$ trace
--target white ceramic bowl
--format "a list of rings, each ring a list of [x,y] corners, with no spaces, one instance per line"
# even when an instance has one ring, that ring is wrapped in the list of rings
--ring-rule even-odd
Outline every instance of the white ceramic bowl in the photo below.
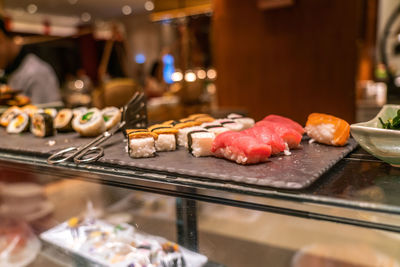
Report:
[[[359,144],[364,149],[376,157],[396,167],[400,167],[400,130],[393,130],[383,129],[381,124],[378,118],[380,117],[384,122],[396,116],[397,112],[400,108],[400,105],[385,105],[380,111],[375,118],[369,121],[350,125],[352,135]]]

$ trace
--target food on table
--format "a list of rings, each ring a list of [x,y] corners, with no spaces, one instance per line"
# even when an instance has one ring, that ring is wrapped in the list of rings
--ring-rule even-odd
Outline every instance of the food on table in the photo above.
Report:
[[[204,123],[200,126],[202,127],[210,132],[214,133],[215,135],[216,136],[224,132],[229,131],[229,129],[225,127],[223,127],[220,123],[216,122],[206,122],[208,123]]]
[[[21,113],[22,113],[21,109],[15,106],[9,108],[1,115],[0,120],[0,125],[4,127],[7,127],[10,121],[17,115]]]
[[[337,117],[325,114],[317,113],[313,113],[308,116],[308,119],[306,125],[306,129],[307,135],[317,142],[329,145],[342,146],[346,144],[350,134],[350,125],[345,121]]]
[[[121,112],[119,108],[115,107],[105,107],[101,112],[106,126],[106,130],[108,130],[110,129],[116,125],[121,121]]]
[[[21,114],[16,115],[10,122],[7,127],[7,133],[11,133],[15,134],[24,132],[28,130],[29,129],[29,125],[30,119],[28,114],[24,113],[19,113]]]
[[[155,156],[156,151],[155,146],[155,141],[159,136],[155,133],[151,132],[146,129],[128,129],[126,131],[128,138],[128,152],[130,157],[135,158],[151,157]]]
[[[263,143],[254,137],[250,135],[244,134],[240,132],[227,131],[227,132],[222,133],[216,137],[213,143],[212,150],[215,156],[225,158],[236,162],[240,164],[249,164],[267,161],[271,154],[271,146]]]
[[[214,118],[207,114],[192,114],[194,115],[190,115],[188,118],[202,123],[211,122],[215,120]]]
[[[227,128],[232,131],[240,131],[245,129],[245,126],[242,124],[231,119],[219,119],[214,121],[217,122],[221,124],[222,126]]]
[[[176,136],[175,136],[178,132],[179,131],[172,126],[173,125],[161,124],[156,124],[148,128],[149,131],[157,134],[159,136],[158,137],[155,141],[155,145],[156,151],[172,151],[176,149]]]
[[[232,113],[228,115],[227,118],[235,121],[243,125],[243,129],[247,129],[253,127],[255,123],[254,119],[247,117],[245,117],[239,114],[233,113]]]
[[[193,156],[198,157],[206,156],[210,156],[214,153],[211,152],[212,145],[215,138],[215,134],[206,130],[192,130],[187,133],[187,140],[188,150]]]
[[[63,109],[61,110],[60,110],[54,120],[54,127],[59,131],[63,132],[67,132],[72,130],[72,127],[73,113],[71,109]]]
[[[241,164],[250,164],[267,161],[269,156],[279,154],[283,152],[287,155],[290,155],[289,148],[295,148],[299,147],[302,137],[303,128],[297,123],[287,118],[275,115],[269,115],[261,121],[257,123],[252,127],[234,134],[232,130],[218,135],[215,139],[213,144],[212,151],[218,157],[223,157]]]
[[[96,108],[92,108],[86,111],[86,113],[82,113],[78,116],[73,119],[72,124],[73,129],[77,132],[82,136],[86,136],[90,137],[97,136],[102,133],[106,130],[106,125],[102,115],[100,111]]]
[[[288,127],[292,128],[298,132],[299,134],[303,135],[305,131],[303,127],[301,125],[294,121],[288,118],[282,116],[276,115],[268,115],[262,120],[265,121],[275,122],[277,123],[288,126]]]
[[[384,129],[387,129],[400,130],[400,109],[399,109],[396,116],[390,119],[388,119],[385,123],[379,116],[379,120],[382,125],[383,130]]]
[[[203,127],[199,126],[191,126],[193,127],[189,127],[181,128],[179,129],[177,135],[177,142],[179,146],[188,147],[188,133],[192,131],[205,130]],[[175,126],[176,128],[179,124]]]
[[[74,108],[72,111],[75,118],[76,117],[82,114],[82,113],[86,113],[88,109],[85,107],[76,107],[78,108]]]
[[[289,149],[290,148],[295,148],[299,147],[302,137],[302,134],[301,134],[292,127],[287,124],[283,123],[285,124],[269,121],[260,121],[255,124],[255,126],[260,127],[264,127],[268,128],[273,129],[278,136],[285,142]]]
[[[30,105],[26,105],[21,108],[22,111],[26,113],[31,117],[32,115],[38,111],[38,108],[34,105],[28,104]]]
[[[31,128],[31,132],[36,136],[39,137],[45,137],[54,135],[53,119],[49,114],[45,113],[35,113],[32,118]]]
[[[247,135],[252,136],[256,139],[261,143],[266,144],[271,146],[271,153],[274,155],[278,154],[282,152],[286,149],[286,145],[284,141],[276,132],[273,128],[265,126],[262,126],[258,125],[260,126],[250,128],[241,132],[242,134],[246,134]]]
[[[55,116],[56,118],[58,112],[57,111],[55,108],[48,108],[44,109],[43,111],[40,111],[48,114],[54,119],[55,119]]]

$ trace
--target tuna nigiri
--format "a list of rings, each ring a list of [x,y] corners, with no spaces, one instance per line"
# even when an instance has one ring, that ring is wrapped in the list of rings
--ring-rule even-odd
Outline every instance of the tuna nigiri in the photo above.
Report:
[[[253,137],[239,132],[228,131],[220,134],[215,138],[213,143],[212,150],[215,156],[220,157],[226,158],[230,160],[235,161],[240,164],[249,164],[267,161],[271,153],[271,146],[266,144],[261,143],[260,141]]]
[[[272,127],[253,127],[248,129],[241,132],[242,133],[251,136],[255,138],[261,143],[266,144],[271,146],[271,153],[274,155],[279,154],[279,153],[284,151],[286,148],[285,142]]]
[[[325,114],[317,113],[313,113],[308,116],[308,119],[306,125],[306,131],[308,136],[320,143],[337,146],[342,146],[346,144],[349,137],[350,131],[350,125],[345,121],[337,117]]]
[[[302,135],[305,131],[303,127],[301,125],[294,121],[288,118],[277,115],[269,115],[262,120],[263,121],[269,121],[278,123],[282,125],[287,125],[287,126],[292,128]]]
[[[298,148],[300,144],[302,138],[302,134],[286,124],[279,123],[270,121],[260,121],[255,124],[256,127],[261,127],[273,129],[279,136],[286,143],[289,148]]]

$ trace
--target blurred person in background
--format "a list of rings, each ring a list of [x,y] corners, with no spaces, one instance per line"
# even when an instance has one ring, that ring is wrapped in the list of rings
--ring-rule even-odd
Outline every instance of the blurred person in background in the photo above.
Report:
[[[163,95],[166,90],[166,85],[164,81],[163,80],[163,75],[162,71],[163,65],[162,61],[155,61],[152,65],[150,72],[148,77],[146,77],[145,86],[145,91],[148,98],[157,97],[159,97]]]
[[[16,44],[8,32],[5,26],[4,20],[0,16],[0,77],[7,82],[10,87],[17,90],[22,90],[22,93],[30,98],[33,104],[47,103],[61,100],[60,90],[58,80],[54,71],[50,65],[39,58],[35,55],[26,52],[23,46]]]

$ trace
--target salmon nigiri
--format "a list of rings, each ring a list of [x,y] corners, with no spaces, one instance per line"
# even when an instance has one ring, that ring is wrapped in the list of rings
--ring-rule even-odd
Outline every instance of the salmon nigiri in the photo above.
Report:
[[[349,137],[350,131],[350,125],[344,120],[331,115],[324,114],[320,113],[313,113],[308,116],[308,118],[305,129],[307,133],[311,138],[320,143],[337,146],[342,146],[346,144]]]

